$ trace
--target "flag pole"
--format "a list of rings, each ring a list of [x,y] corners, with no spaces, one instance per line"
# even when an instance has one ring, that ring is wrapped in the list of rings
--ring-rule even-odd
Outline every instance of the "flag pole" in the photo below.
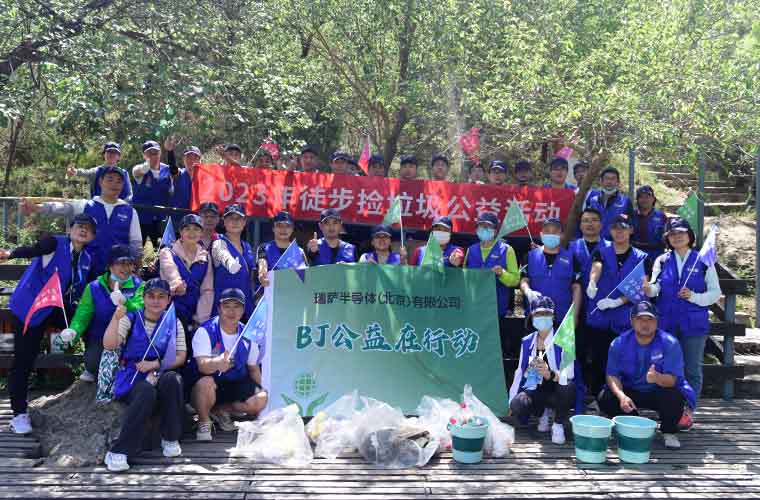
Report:
[[[61,297],[61,307],[64,319],[65,324],[67,329],[69,328],[69,325],[65,308],[65,303],[63,299],[63,294],[62,287],[60,281],[60,274],[59,276],[59,281],[58,279],[60,297]],[[54,272],[58,272],[58,267],[56,267],[56,271]]]
[[[535,243],[532,237],[529,227],[529,225],[526,219],[526,229],[528,233],[530,240],[532,244],[536,244]]]
[[[404,248],[404,242],[403,223],[403,217],[400,213],[399,215],[400,233],[400,239],[401,247]]]
[[[157,333],[159,329],[163,324],[167,316],[168,310],[167,309],[159,324],[157,324],[153,331],[149,345],[146,350],[140,362],[143,362],[147,356],[147,354],[150,350],[153,345]],[[131,386],[136,378],[139,371],[136,371],[130,383]],[[143,324],[144,328],[144,323],[142,317],[139,313],[137,316]],[[172,303],[170,306],[171,307],[175,306]]]

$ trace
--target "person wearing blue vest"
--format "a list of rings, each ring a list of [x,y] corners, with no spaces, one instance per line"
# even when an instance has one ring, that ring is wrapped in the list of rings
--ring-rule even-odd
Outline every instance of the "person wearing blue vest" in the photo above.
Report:
[[[544,185],[545,188],[566,189],[570,189],[574,191],[578,188],[574,185],[566,183],[567,177],[569,170],[569,164],[566,159],[559,157],[554,157],[550,163],[550,182]]]
[[[451,219],[447,216],[438,216],[433,221],[431,228],[431,233],[440,246],[442,251],[443,263],[445,267],[459,267],[463,266],[465,253],[462,248],[451,243],[452,227]],[[413,254],[409,265],[417,266],[421,266],[426,252],[427,244],[417,248]]]
[[[554,304],[550,297],[539,296],[531,304],[531,319],[534,332],[522,338],[520,352],[519,363],[509,390],[509,405],[511,414],[521,420],[526,420],[532,415],[540,415],[538,427],[539,432],[551,432],[551,442],[561,445],[565,443],[564,425],[570,411],[579,399],[575,380],[576,362],[561,370],[560,369],[564,353],[561,347],[553,343],[554,333]],[[582,396],[578,404],[582,405]]]
[[[606,239],[611,239],[611,235],[610,230],[612,223],[618,215],[623,214],[633,217],[633,206],[630,199],[619,191],[620,177],[619,171],[613,167],[605,167],[600,174],[600,179],[601,189],[593,191],[586,199],[586,206],[597,209],[602,215],[602,237]]]
[[[674,335],[678,339],[683,352],[685,376],[699,398],[703,385],[703,360],[706,340],[710,330],[709,315],[709,307],[720,299],[722,293],[717,272],[714,265],[707,267],[698,259],[698,252],[693,249],[695,242],[695,235],[687,221],[681,218],[675,218],[667,225],[666,240],[669,251],[658,258],[653,265],[651,282],[644,285],[648,297],[657,298],[657,303],[660,314],[660,328]],[[693,409],[687,406],[679,423],[680,430],[689,430],[693,425]]]
[[[169,200],[173,193],[173,187],[171,174],[169,166],[161,162],[161,147],[157,141],[148,140],[142,146],[143,156],[145,161],[133,167],[132,172],[134,181],[133,188],[133,201],[134,205],[155,206],[169,206]],[[137,210],[139,217],[143,240],[143,246],[149,237],[154,248],[158,250],[160,240],[162,236],[162,224],[165,216],[160,212],[142,208]]]
[[[129,313],[143,308],[143,282],[133,273],[135,260],[129,247],[117,244],[111,248],[108,261],[109,270],[87,284],[77,308],[68,328],[62,332],[62,336],[72,344],[76,344],[80,338],[84,339],[85,348],[84,357],[84,369],[79,379],[86,382],[96,382],[103,350],[102,340],[109,322],[118,304],[124,304]]]
[[[580,283],[581,267],[571,250],[560,246],[562,231],[562,224],[560,220],[555,218],[547,218],[542,225],[541,236],[542,246],[534,249],[528,253],[520,285],[521,290],[526,300],[526,311],[530,313],[530,304],[539,296],[549,296],[555,304],[554,315],[557,325],[563,320],[571,305],[575,304],[575,311],[580,311],[582,300],[582,289]],[[575,319],[577,327],[580,316],[576,314]]]
[[[217,204],[213,202],[204,202],[199,206],[198,215],[202,218],[203,230],[200,243],[206,250],[210,252],[212,243],[219,238],[219,234],[217,231],[220,220],[220,210]]]
[[[599,246],[592,257],[592,266],[586,291],[588,299],[586,306],[586,322],[592,355],[592,379],[588,382],[594,396],[604,383],[607,355],[610,343],[620,334],[630,328],[630,312],[633,306],[629,301],[617,288],[622,282],[636,267],[640,262],[644,261],[644,273],[647,278],[651,276],[652,264],[646,253],[631,246],[632,227],[629,216],[620,213],[611,223],[612,246]]]
[[[74,217],[68,236],[53,236],[42,239],[32,246],[16,248],[12,251],[0,250],[0,262],[20,258],[32,258],[10,298],[9,307],[13,314],[14,350],[13,360],[8,381],[8,390],[14,416],[10,423],[11,432],[24,435],[33,431],[27,411],[28,379],[40,350],[40,346],[44,332],[50,327],[64,327],[64,312],[57,308],[48,307],[37,310],[29,319],[29,325],[25,333],[24,326],[28,312],[37,297],[54,273],[58,272],[66,315],[70,317],[91,275],[92,256],[88,245],[93,241],[96,231],[96,224],[93,218],[82,213]]]
[[[641,301],[633,307],[630,314],[632,327],[615,339],[610,347],[606,372],[606,386],[601,394],[599,405],[603,413],[611,417],[625,414],[638,416],[638,409],[643,408],[657,411],[661,422],[660,427],[666,448],[679,449],[681,445],[676,434],[678,430],[677,423],[682,414],[684,403],[693,408],[696,403],[696,395],[684,376],[684,364],[682,351],[677,339],[659,327],[657,309],[649,301]]]
[[[236,288],[242,290],[246,297],[245,310],[242,321],[246,321],[253,311],[253,285],[255,277],[256,263],[255,255],[249,243],[243,240],[242,236],[246,223],[246,213],[239,204],[231,204],[225,208],[223,219],[225,233],[213,242],[211,251],[213,268],[214,298],[210,317],[217,316],[219,312],[218,307],[220,297],[223,290],[230,288]]]
[[[166,281],[156,278],[145,282],[144,309],[128,313],[124,305],[117,306],[103,338],[104,348],[111,351],[121,349],[118,367],[114,381],[114,397],[127,405],[119,435],[105,456],[105,464],[110,472],[118,472],[130,469],[128,460],[136,457],[141,451],[150,416],[160,417],[161,446],[164,457],[170,458],[180,456],[182,452],[179,442],[183,430],[182,425],[184,405],[182,377],[175,370],[183,366],[186,360],[185,334],[181,322],[176,320],[176,342],[159,340],[156,336],[168,326],[161,323],[171,302],[169,285]],[[174,352],[168,351],[175,344]]]
[[[116,167],[121,172],[123,179],[123,185],[119,198],[131,203],[132,195],[132,190],[129,175],[125,170],[118,167],[118,163],[121,158],[121,147],[118,143],[112,142],[108,142],[104,144],[102,152],[104,159],[104,164],[99,166],[88,169],[78,169],[72,166],[67,168],[67,177],[75,176],[84,177],[90,182],[90,197],[101,195],[100,180],[106,167]]]
[[[340,263],[351,263],[356,262],[356,251],[355,246],[340,239],[340,235],[343,227],[340,214],[334,207],[322,210],[319,225],[323,238],[318,238],[316,231],[307,245],[307,254],[310,265],[316,266]]]
[[[651,186],[646,185],[638,188],[636,192],[637,209],[632,218],[634,231],[633,238],[633,246],[647,253],[653,262],[658,257],[663,254],[665,248],[664,233],[667,218],[661,210],[655,208],[656,198],[653,190]]]
[[[476,231],[479,241],[468,248],[465,257],[464,268],[490,270],[495,276],[495,281],[500,335],[503,342],[508,342],[516,347],[512,350],[516,355],[520,338],[514,338],[513,331],[509,329],[506,317],[512,314],[509,308],[513,301],[514,291],[519,282],[520,274],[514,249],[501,239],[495,239],[500,223],[498,217],[492,212],[482,212],[478,215]]]
[[[240,289],[232,288],[222,291],[219,300],[219,315],[211,319],[199,327],[193,338],[193,349],[194,355],[189,366],[194,382],[192,389],[192,404],[198,413],[199,420],[196,437],[200,441],[212,441],[211,418],[222,431],[234,431],[235,427],[230,417],[232,411],[254,416],[258,415],[267,405],[268,397],[267,392],[261,389],[261,372],[259,366],[259,346],[247,338],[241,336],[244,326],[240,321],[243,315],[246,297]]]
[[[407,264],[407,252],[405,247],[401,246],[398,253],[391,250],[391,227],[382,224],[373,227],[371,234],[371,244],[374,250],[364,253],[358,262],[391,265],[403,265]]]
[[[191,337],[193,324],[201,324],[209,319],[212,307],[214,292],[214,275],[213,268],[210,264],[210,256],[200,243],[200,239],[202,232],[202,222],[200,216],[193,214],[188,214],[183,217],[178,226],[180,238],[174,242],[171,248],[166,247],[162,248],[159,254],[160,268],[160,277],[169,283],[173,302],[175,306],[177,316],[182,323],[187,336]],[[187,344],[190,345],[190,338],[186,338]]]
[[[100,180],[101,194],[89,200],[71,200],[63,202],[46,202],[38,205],[21,198],[19,207],[25,214],[36,213],[72,217],[80,213],[85,213],[93,217],[96,221],[98,229],[94,243],[93,268],[96,275],[104,272],[108,263],[108,254],[112,246],[116,244],[121,244],[130,246],[136,259],[138,269],[142,254],[142,237],[138,217],[136,212],[131,205],[118,197],[123,185],[123,177],[117,167],[104,167]]]
[[[202,153],[198,147],[192,146],[183,152],[183,160],[184,168],[178,167],[174,153],[175,139],[169,139],[164,143],[164,147],[167,151],[167,163],[169,166],[173,186],[173,190],[169,200],[169,206],[174,208],[189,209],[192,196],[192,180],[197,166],[201,164]],[[177,228],[184,214],[172,214],[171,217],[174,227]]]
[[[286,211],[279,211],[272,219],[272,223],[274,236],[274,240],[264,243],[259,246],[257,254],[258,274],[258,279],[262,286],[269,286],[269,281],[268,274],[269,270],[274,268],[284,253],[291,244],[294,232],[294,221],[290,213]],[[306,257],[302,249],[298,248],[301,253],[305,263]]]

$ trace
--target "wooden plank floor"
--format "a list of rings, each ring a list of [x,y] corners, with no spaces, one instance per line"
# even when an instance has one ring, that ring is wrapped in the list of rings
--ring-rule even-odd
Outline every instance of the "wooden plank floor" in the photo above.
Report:
[[[423,469],[387,470],[366,463],[358,456],[329,460],[317,459],[308,468],[290,469],[272,465],[251,463],[245,459],[230,457],[227,450],[235,445],[235,433],[220,433],[212,443],[199,443],[189,439],[183,442],[183,457],[167,460],[157,450],[140,458],[128,473],[111,474],[104,467],[66,468],[48,466],[39,457],[39,446],[33,437],[16,436],[7,432],[10,410],[7,400],[0,400],[0,498],[131,499],[169,498],[206,500],[221,499],[493,499],[501,498],[570,499],[760,499],[760,400],[738,400],[730,403],[719,400],[705,400],[697,416],[698,426],[692,432],[680,435],[683,449],[677,452],[665,450],[660,441],[655,442],[651,463],[633,467],[619,462],[613,445],[605,465],[586,465],[576,462],[572,445],[557,446],[531,428],[520,428],[510,457],[484,460],[480,465],[467,466],[454,463],[449,453],[436,457]]]

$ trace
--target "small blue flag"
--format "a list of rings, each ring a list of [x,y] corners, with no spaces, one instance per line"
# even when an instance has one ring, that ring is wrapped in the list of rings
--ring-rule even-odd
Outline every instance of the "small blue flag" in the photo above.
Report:
[[[616,288],[633,303],[637,303],[647,299],[643,287],[643,280],[645,276],[644,267],[644,261],[642,260],[621,282]]]
[[[163,234],[160,246],[163,247],[167,247],[171,248],[176,240],[175,232],[173,224],[171,217],[169,217]]]
[[[267,314],[267,303],[266,298],[262,298],[257,305],[241,333],[241,337],[257,344],[259,348],[259,354],[257,362],[261,362],[266,350],[266,336]]]
[[[305,279],[305,270],[307,266],[304,254],[300,247],[296,244],[298,243],[294,239],[275,264],[272,270],[283,269],[294,269],[302,281]]]
[[[712,225],[698,256],[699,260],[707,267],[713,266],[717,261],[717,245],[716,241],[717,227]]]
[[[161,363],[161,371],[169,369],[173,365],[176,360],[177,317],[174,304],[172,303],[164,314],[160,322],[156,327],[153,333],[153,346],[160,358],[160,353],[165,352]]]

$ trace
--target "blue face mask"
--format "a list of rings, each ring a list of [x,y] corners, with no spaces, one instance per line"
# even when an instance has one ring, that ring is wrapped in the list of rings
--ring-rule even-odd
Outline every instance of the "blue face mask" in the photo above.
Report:
[[[552,328],[553,324],[553,318],[546,316],[541,316],[539,317],[533,317],[532,322],[533,326],[539,331],[543,332],[548,331]]]
[[[553,234],[541,234],[541,240],[545,246],[551,249],[557,248],[560,244],[560,236]]]
[[[493,239],[495,235],[495,229],[491,228],[478,227],[476,233],[478,237],[481,242],[485,242],[489,241]]]
[[[113,273],[111,273],[110,276],[111,280],[112,280],[120,285],[124,284],[128,279],[122,279],[117,276]]]

